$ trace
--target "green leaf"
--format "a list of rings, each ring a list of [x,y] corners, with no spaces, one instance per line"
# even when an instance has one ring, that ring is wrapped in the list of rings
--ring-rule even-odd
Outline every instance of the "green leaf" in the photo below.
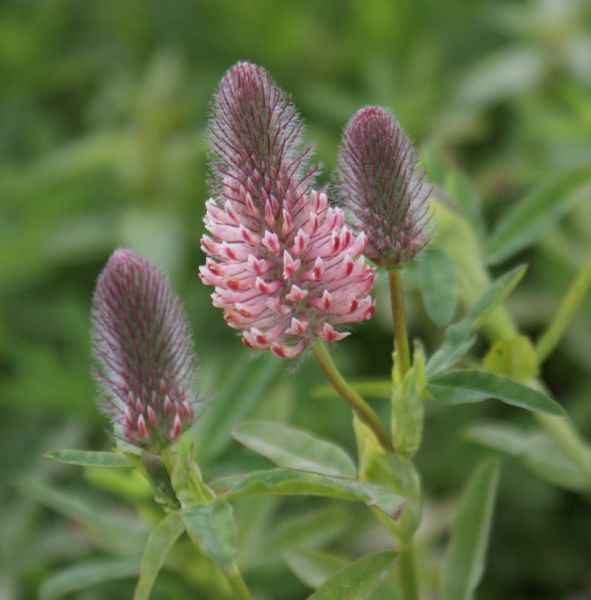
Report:
[[[526,336],[520,335],[498,341],[493,345],[483,360],[483,365],[486,370],[513,378],[519,381],[525,381],[538,375],[538,363],[535,351],[529,339]]]
[[[480,370],[465,369],[450,371],[430,379],[427,387],[436,399],[446,404],[461,404],[481,401],[490,398],[496,398],[507,404],[533,411],[562,416],[565,412],[553,399],[541,392],[528,387],[504,376]]]
[[[443,249],[454,262],[460,302],[465,309],[471,307],[488,288],[491,284],[491,278],[485,267],[481,250],[481,240],[469,221],[456,212],[449,209],[440,201],[434,200],[431,204],[433,220],[437,230],[437,247]],[[499,306],[488,317],[485,326],[486,330],[498,338],[507,337],[515,334],[515,328],[511,318],[503,306]]]
[[[227,568],[234,560],[237,550],[237,540],[232,508],[224,499],[216,498],[208,505],[192,507],[182,511],[181,515],[188,533],[193,540],[203,552],[207,556],[216,564],[223,569]]]
[[[111,452],[102,452],[71,450],[65,449],[46,453],[45,457],[58,462],[87,467],[114,468],[134,468],[133,463],[124,455]]]
[[[585,165],[562,175],[548,184],[534,191],[513,206],[504,217],[493,232],[486,246],[486,255],[489,264],[496,264],[512,256],[516,253],[534,243],[556,223],[561,216],[569,209],[577,197],[574,193],[577,189],[591,181],[591,165]]]
[[[466,354],[476,340],[475,331],[480,328],[491,314],[508,296],[517,285],[524,275],[526,270],[526,266],[518,266],[497,279],[480,297],[461,320],[451,325],[446,329],[443,342],[439,349],[432,355],[427,365],[427,376],[434,376],[451,366]]]
[[[545,72],[545,57],[540,48],[529,45],[506,46],[494,53],[489,53],[463,74],[458,87],[455,100],[460,106],[481,109],[489,104],[509,99],[529,91],[542,80]]]
[[[540,337],[536,344],[535,352],[539,363],[542,363],[551,353],[558,343],[576,312],[585,298],[591,285],[591,256],[589,256],[566,292],[559,307],[544,333]]]
[[[287,426],[279,423],[259,421],[242,422],[233,432],[233,436],[241,443],[252,450],[265,456],[278,466],[300,471],[311,472],[323,475],[352,478],[356,478],[356,467],[351,459],[344,450],[330,442],[317,438],[305,431]]]
[[[350,513],[341,506],[333,505],[290,516],[284,517],[264,538],[259,556],[255,557],[257,564],[268,564],[282,558],[282,554],[288,549],[304,547],[312,547],[317,548],[327,545],[343,534],[351,525]]]
[[[92,504],[77,496],[73,491],[64,492],[55,489],[41,481],[23,478],[17,481],[17,486],[22,492],[59,513],[82,524],[98,534],[131,549],[144,542],[147,532],[145,526],[134,518],[109,514],[105,507]]]
[[[371,594],[377,589],[387,576],[397,554],[392,551],[386,551],[365,556],[340,570],[324,583],[315,593],[310,596],[308,600],[364,600],[370,598]]]
[[[393,491],[385,486],[353,480],[336,478],[278,468],[268,470],[256,471],[245,475],[223,478],[211,482],[211,487],[230,501],[247,496],[272,495],[312,495],[365,503],[369,506],[374,506],[390,516],[397,514],[403,502],[402,498]]]
[[[184,524],[178,513],[171,513],[159,522],[152,530],[148,538],[141,561],[140,574],[135,590],[133,600],[148,600],[151,594],[152,588],[166,556],[184,529]]]
[[[588,481],[584,473],[570,459],[548,434],[541,431],[530,432],[517,427],[494,423],[486,423],[468,427],[462,437],[466,440],[515,457],[528,469],[539,477],[552,484],[566,489],[583,492],[588,491]]]
[[[219,455],[227,446],[231,440],[231,432],[244,418],[261,397],[265,394],[274,378],[284,365],[278,358],[269,353],[254,360],[248,354],[240,361],[232,366],[230,374],[222,388],[216,394],[215,402],[212,402],[199,420],[195,430],[194,438],[197,445],[200,462],[202,466],[207,462]]]
[[[284,556],[289,567],[296,576],[304,583],[308,586],[314,589],[318,588],[328,579],[338,571],[347,565],[349,561],[343,558],[320,550],[297,548],[286,552]]]
[[[458,292],[456,284],[454,263],[445,252],[435,249],[430,249],[422,254],[421,259],[418,263],[418,271],[420,287],[426,311],[434,323],[440,327],[445,326],[452,318],[456,309],[458,298]]]
[[[527,265],[519,265],[500,277],[485,291],[471,308],[463,320],[471,324],[476,329],[480,328],[489,317],[494,310],[506,299],[522,279],[527,269]]]
[[[413,366],[405,375],[401,383],[397,385],[392,396],[392,421],[391,425],[394,443],[395,454],[408,457],[413,457],[420,445],[422,434],[424,415],[423,398],[425,387],[425,362],[423,352],[418,348],[414,355]]]
[[[115,559],[92,560],[65,569],[53,575],[42,584],[39,594],[40,600],[50,600],[61,598],[65,595],[84,590],[91,586],[102,582],[128,578],[136,576],[139,570],[138,559],[118,558]]]
[[[442,600],[473,600],[475,591],[483,574],[488,542],[494,510],[494,502],[497,488],[499,468],[496,460],[487,460],[479,466],[470,479],[462,496],[457,514],[451,528],[451,535],[443,573]]]

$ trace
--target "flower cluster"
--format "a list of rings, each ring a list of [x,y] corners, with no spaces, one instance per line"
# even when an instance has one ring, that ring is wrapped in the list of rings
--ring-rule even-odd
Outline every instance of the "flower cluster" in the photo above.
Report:
[[[336,179],[337,192],[343,204],[351,210],[356,219],[358,228],[366,233],[368,240],[365,253],[374,263],[387,269],[398,268],[410,260],[428,241],[426,232],[427,202],[432,188],[424,182],[423,176],[417,164],[417,157],[410,140],[397,121],[388,110],[370,105],[358,111],[348,123],[343,136]]]
[[[242,333],[244,344],[253,349],[270,349],[281,358],[295,357],[317,338],[333,342],[348,335],[336,328],[341,325],[369,318],[374,312],[374,303],[368,294],[374,282],[374,271],[365,265],[362,254],[367,236],[362,232],[354,235],[344,222],[343,211],[330,207],[325,193],[311,189],[311,180],[315,170],[306,166],[310,148],[299,150],[302,126],[292,103],[272,81],[264,69],[249,63],[238,63],[227,72],[221,82],[213,105],[210,125],[213,198],[208,201],[205,225],[210,235],[203,236],[201,245],[208,258],[199,271],[203,282],[215,287],[213,305],[223,309],[226,321]]]
[[[93,300],[92,323],[93,350],[98,363],[95,375],[106,393],[103,408],[113,421],[116,433],[134,445],[157,452],[178,438],[195,420],[191,384],[196,367],[188,325],[180,301],[171,291],[165,276],[145,258],[128,249],[119,249],[113,253],[98,280]]]

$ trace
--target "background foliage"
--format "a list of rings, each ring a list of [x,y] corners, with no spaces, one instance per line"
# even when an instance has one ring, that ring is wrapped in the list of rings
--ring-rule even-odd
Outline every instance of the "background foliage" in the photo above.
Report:
[[[112,249],[124,244],[148,255],[168,273],[189,314],[201,363],[200,386],[207,401],[195,437],[206,479],[270,464],[230,439],[230,430],[245,417],[285,421],[337,441],[354,453],[349,408],[317,388],[324,384],[317,365],[306,360],[290,375],[288,364],[271,357],[250,358],[215,308],[195,272],[203,257],[198,245],[206,190],[206,122],[209,99],[221,74],[236,60],[247,59],[264,65],[294,98],[307,123],[327,178],[334,166],[340,133],[350,114],[367,102],[388,105],[440,172],[431,174],[457,200],[481,240],[508,208],[534,186],[591,160],[591,10],[584,0],[483,1],[471,0],[322,0],[318,1],[140,0],[81,2],[74,0],[5,0],[0,9],[0,482],[0,590],[3,600],[35,598],[50,574],[81,559],[136,556],[135,540],[145,534],[120,497],[133,501],[148,520],[155,509],[142,482],[111,472],[81,471],[41,459],[42,452],[59,447],[108,448],[110,444],[94,402],[95,390],[89,375],[89,304],[96,276]],[[482,599],[581,598],[591,596],[589,506],[584,497],[546,484],[515,462],[504,460],[487,571],[477,596]],[[241,500],[237,509],[244,575],[259,598],[299,599],[309,592],[294,574],[313,548],[329,548],[349,559],[388,547],[389,541],[361,507],[319,499],[271,499]],[[493,418],[529,426],[532,417],[498,404],[478,404],[428,412],[424,442],[418,457],[427,499],[425,523],[419,536],[425,545],[426,581],[433,581],[459,491],[486,451],[466,440],[462,432],[472,421]],[[524,332],[538,334],[554,313],[562,293],[584,261],[591,236],[590,187],[575,192],[568,211],[535,245],[492,270],[499,273],[518,263],[529,262],[528,273],[507,304]],[[582,431],[591,436],[591,298],[587,299],[557,351],[544,366],[543,377]],[[388,376],[391,330],[384,280],[377,281],[378,313],[335,350],[336,358],[348,375],[381,378]],[[157,582],[153,598],[218,597],[203,565],[184,569],[176,563]],[[77,599],[130,598],[136,569],[132,559],[115,564],[120,580],[99,584],[68,596]],[[409,294],[410,332],[432,350],[442,338],[416,293]],[[388,402],[376,397],[373,405],[385,414]]]

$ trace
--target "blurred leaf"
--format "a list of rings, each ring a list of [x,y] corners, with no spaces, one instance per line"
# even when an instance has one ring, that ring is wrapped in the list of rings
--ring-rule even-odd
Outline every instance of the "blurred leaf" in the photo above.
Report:
[[[436,376],[429,380],[427,388],[438,401],[448,404],[459,404],[476,402],[492,398],[498,399],[507,404],[533,411],[562,416],[564,412],[561,406],[554,400],[541,392],[521,384],[507,377],[481,370],[463,369],[465,370],[453,370]]]
[[[136,547],[144,542],[147,532],[145,526],[138,521],[118,515],[111,514],[102,506],[95,506],[78,497],[72,491],[64,492],[55,489],[43,482],[31,479],[19,479],[16,486],[25,494],[63,515],[81,523],[95,532],[131,549]]]
[[[139,579],[136,586],[134,594],[134,600],[147,600],[150,596],[152,588],[165,559],[166,555],[185,528],[182,520],[178,513],[171,513],[154,526],[149,535],[141,562]]]
[[[314,547],[325,546],[349,528],[351,524],[348,512],[338,506],[329,506],[325,508],[312,510],[295,516],[287,516],[271,530],[264,542],[259,560],[263,562],[281,558],[282,554],[286,549],[302,547]]]
[[[348,564],[349,561],[341,557],[322,551],[314,549],[294,548],[285,553],[285,559],[289,567],[296,576],[304,583],[311,588],[316,589],[322,585],[326,580]]]
[[[226,477],[211,482],[211,487],[230,501],[247,496],[270,495],[312,495],[365,503],[369,506],[374,506],[391,516],[399,511],[403,499],[389,488],[380,485],[353,480],[323,476],[312,473],[307,473],[279,468],[261,471],[255,471],[245,475]]]
[[[240,424],[233,432],[234,438],[247,447],[256,452],[265,456],[280,467],[331,476],[351,478],[355,478],[357,473],[354,463],[344,450],[330,442],[318,438],[302,430],[286,426],[280,423],[257,421],[251,421]]]
[[[456,95],[456,102],[463,106],[480,107],[496,102],[508,99],[526,92],[539,83],[544,73],[545,65],[545,58],[539,49],[535,48],[515,46],[503,49],[494,54],[489,54],[481,61],[475,64],[461,79]]]
[[[107,469],[90,467],[85,469],[84,475],[86,480],[96,487],[107,491],[115,495],[133,502],[149,500],[153,496],[151,487],[149,483],[146,479],[138,470],[120,469]]]
[[[216,498],[208,505],[192,507],[182,511],[181,515],[188,533],[203,552],[207,556],[216,564],[223,569],[227,568],[234,560],[237,550],[237,541],[234,520],[231,506],[224,499]]]
[[[253,360],[250,355],[245,354],[238,363],[233,365],[223,386],[196,425],[194,437],[197,443],[199,462],[203,464],[219,455],[231,441],[231,432],[234,428],[248,413],[266,391],[276,375],[285,365],[281,360],[268,353]]]
[[[499,471],[497,461],[489,460],[481,464],[471,477],[462,496],[458,510],[451,529],[451,536],[444,567],[441,596],[442,600],[473,600],[475,591],[483,574],[489,536],[492,522]]]
[[[467,177],[460,171],[452,165],[446,165],[446,171],[444,183],[444,189],[451,198],[458,210],[467,220],[471,225],[475,233],[479,239],[484,239],[485,229],[485,225],[481,207],[481,201],[477,192]]]
[[[368,555],[343,568],[326,581],[315,593],[310,596],[308,600],[366,600],[376,590],[387,576],[396,556],[396,552],[388,551]]]
[[[89,587],[103,582],[134,577],[139,571],[138,559],[118,558],[87,561],[65,569],[52,576],[42,584],[39,594],[41,600],[53,600],[74,592],[85,590]]]
[[[468,220],[447,207],[440,201],[431,201],[434,225],[437,229],[437,247],[443,249],[454,262],[456,269],[456,275],[460,301],[466,309],[472,307],[483,295],[491,285],[490,276],[484,265],[480,239]],[[495,335],[498,339],[516,334],[513,322],[504,307],[500,305],[486,315],[486,322],[482,324],[486,332]]]
[[[501,262],[534,243],[559,220],[578,198],[573,192],[582,186],[591,182],[591,164],[577,168],[555,179],[550,183],[537,189],[515,204],[503,217],[491,235],[486,246],[486,256],[488,263],[493,264]]]
[[[530,340],[525,336],[522,335],[495,342],[483,360],[483,365],[485,369],[492,372],[510,377],[519,381],[526,381],[531,378],[537,376],[539,371],[537,359],[535,352]]]
[[[445,331],[443,342],[436,352],[430,358],[427,365],[427,376],[434,376],[451,366],[466,354],[476,340],[475,332],[487,319],[491,314],[505,299],[521,280],[526,270],[526,266],[518,266],[497,279],[479,298],[470,309],[464,318],[449,326]]]
[[[453,317],[457,304],[458,297],[455,279],[455,268],[453,263],[446,253],[435,249],[429,249],[421,255],[421,259],[418,263],[418,268],[420,287],[426,310],[433,322],[440,327],[445,326]]]
[[[112,468],[134,468],[133,463],[124,455],[111,452],[103,452],[72,450],[65,449],[56,451],[49,452],[44,455],[45,457],[58,462],[74,465],[89,467]]]
[[[466,440],[515,457],[521,461],[523,465],[539,477],[552,484],[571,490],[583,492],[587,491],[589,486],[587,478],[577,467],[549,435],[541,431],[530,432],[514,426],[494,423],[488,423],[469,426],[463,436]]]
[[[580,306],[588,292],[591,285],[591,256],[588,257],[574,280],[569,286],[564,296],[559,308],[551,322],[536,343],[535,353],[538,361],[542,362],[550,355],[564,333],[575,313]]]

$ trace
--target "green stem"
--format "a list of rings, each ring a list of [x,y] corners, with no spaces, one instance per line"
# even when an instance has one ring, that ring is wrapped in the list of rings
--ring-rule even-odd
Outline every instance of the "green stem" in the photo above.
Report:
[[[535,349],[540,365],[549,356],[559,341],[578,308],[583,301],[591,285],[591,253],[579,273],[569,287],[557,312],[551,324],[537,342]]]
[[[400,588],[402,592],[402,596],[404,600],[418,600],[418,588],[417,583],[415,561],[413,544],[411,540],[402,543],[399,549],[399,555],[398,566],[400,582]]]
[[[231,566],[225,571],[226,580],[234,594],[236,599],[241,600],[253,600],[251,595],[247,587],[235,562],[233,562]]]
[[[401,380],[411,367],[410,351],[406,328],[404,310],[404,299],[400,271],[392,269],[389,273],[389,282],[392,314],[394,330],[394,342],[398,363],[399,373]]]
[[[372,431],[384,449],[388,450],[392,450],[392,444],[389,436],[380,419],[373,409],[355,392],[341,375],[333,361],[324,343],[319,341],[315,343],[313,347],[317,359],[327,379],[339,394],[351,407],[355,413]]]

